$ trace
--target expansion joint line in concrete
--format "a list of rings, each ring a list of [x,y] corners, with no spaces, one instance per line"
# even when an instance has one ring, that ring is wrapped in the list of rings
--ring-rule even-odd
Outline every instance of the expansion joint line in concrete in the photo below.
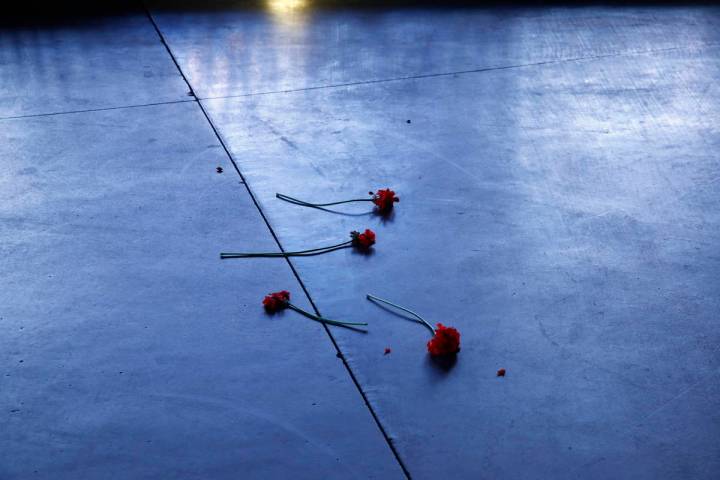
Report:
[[[658,49],[651,49],[581,56],[566,58],[561,58],[527,63],[482,67],[473,69],[430,73],[350,82],[304,87],[300,88],[254,92],[230,95],[202,97],[202,100],[209,100],[239,98],[311,91],[328,89],[388,83],[393,82],[428,79],[442,77],[473,74],[516,69],[585,61],[600,60],[609,58],[638,55],[650,55],[675,51],[686,50],[690,48],[713,48],[720,45],[715,43],[703,43],[702,45],[684,46],[677,46]]]
[[[244,184],[249,195],[275,241],[281,251],[286,252],[278,237],[261,207],[225,142],[201,102],[196,96],[193,88],[183,71],[148,8],[143,4],[144,9],[159,38],[186,84],[193,99],[197,104],[233,166]],[[396,460],[407,478],[411,478],[410,474],[368,399],[359,382],[349,365],[336,340],[327,325],[323,326],[345,368],[361,396],[365,404]],[[286,258],[287,263],[306,296],[316,314],[322,316],[294,265],[290,259]]]
[[[283,94],[328,89],[379,84],[394,82],[428,79],[442,77],[473,74],[532,67],[539,67],[564,63],[597,60],[622,56],[643,55],[650,55],[694,48],[714,48],[720,46],[716,43],[705,43],[701,45],[671,47],[659,49],[652,49],[566,58],[530,63],[484,67],[474,69],[413,75],[342,83],[312,86],[292,89],[273,90],[198,98],[185,76],[181,73],[189,89],[189,99],[114,106],[97,108],[19,115],[0,117],[0,121],[18,119],[44,117],[71,114],[97,112],[183,103],[196,102],[204,100],[214,100],[238,98]]]
[[[135,108],[147,107],[185,103],[192,102],[195,100],[188,99],[186,100],[173,100],[161,102],[156,102],[140,104],[136,104],[88,109],[74,110],[55,112],[30,114],[0,117],[0,120],[7,120],[33,118],[45,117],[61,115],[98,112],[117,110]]]

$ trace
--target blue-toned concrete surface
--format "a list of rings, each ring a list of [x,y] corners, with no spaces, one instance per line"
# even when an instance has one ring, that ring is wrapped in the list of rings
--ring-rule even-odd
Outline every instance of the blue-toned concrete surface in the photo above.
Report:
[[[313,5],[301,0],[178,6],[151,3],[149,10],[0,29],[0,382],[0,479],[227,478],[715,479],[720,477],[720,108],[720,8],[703,6],[501,8]],[[460,330],[463,347],[455,363],[441,365],[428,359],[427,329],[364,300],[372,292]],[[308,259],[219,260],[220,251],[295,250],[344,241],[350,229],[375,229],[379,241],[369,256],[345,250]],[[369,204],[346,205],[333,214],[277,201],[276,191],[314,202],[353,198],[383,187],[395,188],[402,200],[387,219],[369,213]],[[368,334],[319,325],[290,312],[270,318],[259,306],[264,293],[286,288],[297,304],[332,318],[369,322]]]
[[[0,27],[0,118],[128,106],[171,101],[183,101],[188,99],[188,89],[180,74],[160,42],[153,27],[142,10],[136,9],[123,15],[90,17],[79,19],[63,18],[47,25],[35,26],[30,22],[18,24],[14,29],[7,25]]]
[[[287,287],[301,306],[309,305],[286,263],[256,261],[235,266],[219,262],[218,251],[241,240],[251,249],[278,249],[214,134],[194,103],[2,121],[0,188],[0,263],[4,281],[0,296],[0,479],[8,479],[273,478],[399,478],[403,474],[321,325],[290,313],[269,318],[259,303],[267,292]]]
[[[248,14],[158,15],[160,26],[199,96],[239,95],[202,101],[286,249],[331,242],[355,228],[373,227],[379,236],[375,254],[365,257],[348,251],[292,261],[323,314],[372,322],[367,339],[333,328],[333,333],[413,478],[717,478],[720,473],[719,367],[720,213],[719,112],[720,37],[718,9],[591,9],[554,10],[342,13],[314,12],[282,22],[256,13],[257,23],[245,29]],[[428,332],[363,300],[366,291],[386,297],[461,330],[463,349],[449,372],[429,362],[425,348]],[[337,215],[298,207],[274,199],[277,191],[313,201],[353,198],[385,185],[396,188],[402,200],[391,218]],[[449,75],[259,95],[247,94],[328,84],[438,73]],[[340,209],[362,214],[367,204]],[[455,73],[484,67],[501,67],[479,72]],[[505,379],[494,376],[498,368],[507,368]]]
[[[168,7],[152,11],[166,38],[197,94],[202,98],[262,93],[453,72],[520,65],[534,65],[571,59],[604,57],[625,53],[695,47],[719,42],[717,27],[718,9],[686,8],[509,8],[477,9],[461,8],[435,9],[409,8],[378,8],[294,9],[290,6],[312,3],[301,0],[271,0],[267,10],[229,8],[189,13]]]

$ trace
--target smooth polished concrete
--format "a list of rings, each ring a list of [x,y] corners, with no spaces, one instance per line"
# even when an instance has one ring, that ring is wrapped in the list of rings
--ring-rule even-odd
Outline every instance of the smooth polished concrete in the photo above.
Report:
[[[288,288],[301,306],[309,305],[286,263],[254,261],[238,269],[219,261],[217,252],[242,238],[251,249],[276,250],[276,245],[213,132],[195,104],[189,103],[3,121],[1,231],[3,281],[0,394],[0,475],[1,479],[182,478],[259,478],[398,477],[403,474],[321,325],[291,314],[268,317],[259,304],[267,291]]]
[[[15,28],[0,28],[0,117],[22,116],[129,106],[188,100],[188,88],[143,11],[131,11],[124,15],[87,18],[34,27],[30,24]]]
[[[720,160],[720,9],[703,7],[461,8],[311,8],[303,2],[268,2],[267,8],[229,8],[177,10],[151,5],[150,15],[103,20],[132,36],[103,46],[102,38],[113,38],[111,25],[98,30],[90,58],[78,54],[78,27],[65,26],[63,41],[48,45],[14,30],[22,45],[0,43],[0,58],[18,57],[0,85],[0,206],[2,263],[6,281],[0,294],[2,374],[0,380],[0,478],[269,478],[714,479],[720,477]],[[462,331],[462,349],[455,364],[435,364],[426,355],[427,330],[364,300],[366,292],[387,298]],[[376,230],[379,242],[370,256],[346,250],[290,262],[270,259],[219,261],[222,250],[278,250],[273,234],[285,250],[330,244],[363,227]],[[288,287],[303,307],[313,303],[327,317],[370,322],[368,334],[333,327],[329,330],[289,313],[271,319],[258,306],[264,292]],[[334,214],[277,201],[276,191],[317,202],[351,198],[390,185],[402,199],[388,219],[368,214],[368,204],[348,205]],[[65,62],[45,74],[29,52],[50,52]],[[94,87],[93,76],[112,78],[119,71],[136,89],[119,80]],[[160,76],[136,76],[140,55]],[[121,66],[110,60],[120,47],[130,51]],[[108,111],[77,113],[79,103]],[[31,85],[22,84],[22,71],[33,71]],[[222,141],[243,175],[236,173]]]
[[[535,65],[572,59],[601,57],[627,53],[698,47],[718,43],[717,9],[668,8],[584,9],[571,8],[489,9],[450,8],[446,9],[289,9],[288,5],[305,1],[269,1],[268,11],[240,10],[200,11],[190,15],[167,8],[156,11],[155,17],[190,83],[201,98],[243,95],[352,83],[521,65]]]

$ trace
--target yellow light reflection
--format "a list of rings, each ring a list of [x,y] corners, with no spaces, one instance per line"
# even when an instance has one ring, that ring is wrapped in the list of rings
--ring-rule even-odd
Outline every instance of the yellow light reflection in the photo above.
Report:
[[[275,14],[285,14],[302,10],[307,7],[309,1],[305,0],[267,0],[267,7],[269,11]]]

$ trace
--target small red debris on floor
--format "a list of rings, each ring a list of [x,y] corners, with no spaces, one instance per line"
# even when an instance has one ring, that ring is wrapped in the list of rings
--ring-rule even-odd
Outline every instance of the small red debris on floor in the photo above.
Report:
[[[387,355],[391,353],[392,352],[391,348],[385,348],[384,353],[384,355]]]
[[[506,373],[506,370],[504,368],[500,368],[497,372],[497,376],[500,377],[504,377]]]

